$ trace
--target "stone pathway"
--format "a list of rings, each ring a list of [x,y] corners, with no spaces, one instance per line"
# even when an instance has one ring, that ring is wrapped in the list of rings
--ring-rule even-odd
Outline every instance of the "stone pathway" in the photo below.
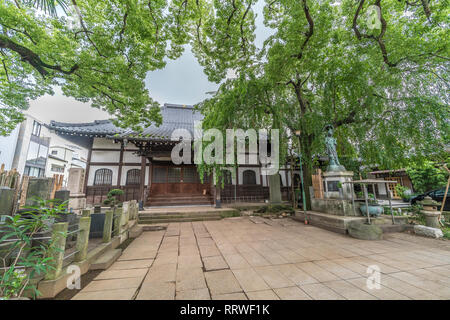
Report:
[[[171,223],[165,231],[145,232],[131,243],[116,262],[78,293],[73,299],[274,299],[450,299],[450,242],[423,238],[402,233],[386,235],[383,241],[362,241],[286,219],[254,223],[248,218],[240,217],[216,221]],[[381,272],[381,285],[379,289],[367,288],[368,266],[376,266]]]

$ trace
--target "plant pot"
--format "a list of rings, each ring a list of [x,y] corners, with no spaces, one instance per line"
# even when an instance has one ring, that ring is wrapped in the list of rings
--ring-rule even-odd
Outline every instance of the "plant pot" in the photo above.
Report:
[[[373,205],[369,204],[368,206],[369,210],[369,215],[372,216],[380,216],[383,212],[383,207],[382,207],[379,205]],[[367,216],[367,209],[365,204],[361,204],[363,205],[360,205],[360,209],[361,213],[365,216]]]

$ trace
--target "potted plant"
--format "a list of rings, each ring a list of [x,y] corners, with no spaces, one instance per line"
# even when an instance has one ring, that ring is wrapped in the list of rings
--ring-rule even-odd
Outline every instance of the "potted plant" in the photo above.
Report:
[[[360,210],[363,215],[367,215],[367,210],[370,212],[368,213],[372,216],[378,216],[382,214],[383,212],[383,208],[375,199],[374,195],[370,193],[368,195],[368,210],[367,208],[365,203],[361,204],[360,206]]]

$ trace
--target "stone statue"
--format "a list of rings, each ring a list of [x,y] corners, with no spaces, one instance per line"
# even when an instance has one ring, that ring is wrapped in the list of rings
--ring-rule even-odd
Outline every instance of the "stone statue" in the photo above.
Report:
[[[336,140],[333,136],[333,126],[328,124],[325,128],[327,135],[325,139],[326,151],[329,158],[329,164],[327,168],[327,171],[345,171],[346,169],[340,164],[336,150],[336,144],[337,146]]]

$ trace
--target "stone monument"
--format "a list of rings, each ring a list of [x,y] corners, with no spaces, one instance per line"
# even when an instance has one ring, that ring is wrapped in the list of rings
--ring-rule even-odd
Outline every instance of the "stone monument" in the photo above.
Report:
[[[85,177],[85,170],[82,168],[69,168],[69,175],[68,179],[67,188],[70,192],[70,195],[68,208],[73,210],[74,212],[78,212],[86,207],[86,198],[83,192]]]
[[[323,173],[325,188],[324,196],[328,199],[343,199],[348,200],[352,199],[353,187],[351,183],[353,176],[353,171],[347,171],[344,166],[341,165],[339,161],[336,149],[337,142],[333,135],[333,126],[328,124],[325,128],[327,134],[325,139],[326,151],[329,158],[329,163],[326,172]]]

